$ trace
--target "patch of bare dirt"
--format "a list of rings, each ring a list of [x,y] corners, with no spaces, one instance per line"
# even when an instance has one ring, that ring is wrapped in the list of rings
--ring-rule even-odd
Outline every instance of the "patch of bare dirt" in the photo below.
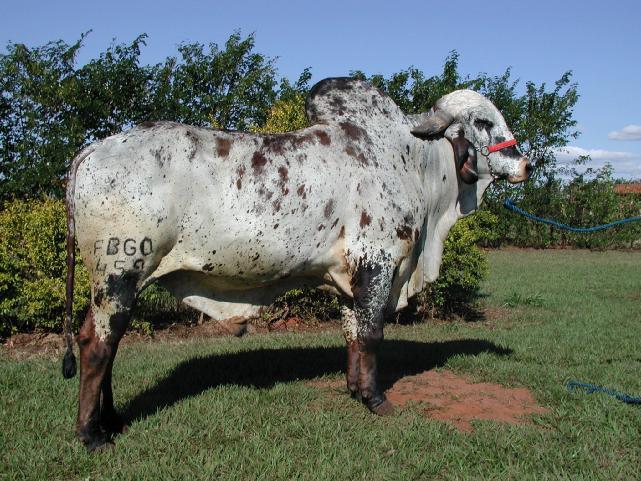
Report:
[[[57,355],[63,350],[64,344],[63,335],[52,333],[34,332],[36,333],[21,333],[10,337],[2,347],[0,352],[5,352],[17,359],[24,359],[36,356],[52,357]]]
[[[193,339],[199,338],[222,337],[233,335],[229,328],[225,328],[220,322],[209,320],[198,324],[178,323],[168,325],[156,330],[151,334],[143,334],[133,331],[128,331],[123,337],[121,343],[127,345],[142,342],[151,342],[159,340],[166,342],[182,341],[188,338]],[[4,344],[0,344],[0,354],[5,354],[14,359],[21,360],[37,356],[48,357],[61,356],[65,349],[63,334],[34,332],[32,333],[21,333],[10,337]],[[243,334],[250,334],[272,332],[319,332],[336,329],[339,323],[334,322],[310,323],[299,317],[292,317],[265,325],[249,322]],[[74,348],[78,348],[74,343]]]
[[[550,410],[538,405],[531,392],[525,388],[507,388],[495,383],[476,383],[466,376],[456,374],[450,371],[436,371],[430,370],[417,375],[404,377],[396,382],[386,392],[388,399],[395,405],[401,408],[409,403],[419,404],[423,409],[424,415],[429,418],[449,422],[462,432],[473,432],[472,420],[487,420],[513,424],[530,424],[530,415],[545,413]],[[343,381],[317,381],[309,384],[319,388],[336,390],[343,386]]]

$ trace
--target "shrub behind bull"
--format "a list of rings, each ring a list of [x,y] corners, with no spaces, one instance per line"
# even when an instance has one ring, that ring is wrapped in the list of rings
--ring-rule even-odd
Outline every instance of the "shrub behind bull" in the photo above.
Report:
[[[485,97],[465,89],[442,97],[428,114],[405,116],[392,100],[364,81],[333,77],[315,84],[305,104],[311,127],[287,134],[261,135],[199,128],[168,122],[148,122],[88,146],[73,160],[68,179],[68,308],[64,370],[66,378],[75,374],[70,327],[75,241],[91,275],[91,305],[77,339],[80,347],[80,385],[77,434],[90,450],[107,443],[123,425],[113,407],[111,373],[117,346],[128,324],[135,299],[146,286],[158,281],[184,302],[216,319],[252,315],[284,291],[304,285],[329,290],[342,297],[343,330],[347,343],[347,386],[352,396],[361,399],[372,412],[383,415],[393,410],[377,383],[376,353],[383,336],[383,316],[407,305],[407,300],[438,276],[444,240],[456,220],[476,210],[489,183],[500,177],[516,183],[527,179],[529,164],[514,145],[483,155],[481,147],[513,139],[499,111]]]

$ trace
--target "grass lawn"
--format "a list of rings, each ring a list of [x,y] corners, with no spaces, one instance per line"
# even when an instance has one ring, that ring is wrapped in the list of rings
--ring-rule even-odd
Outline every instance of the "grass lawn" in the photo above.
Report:
[[[62,379],[59,360],[41,357],[18,362],[4,354],[0,359],[0,479],[65,480],[69,479],[198,480],[317,479],[321,480],[530,479],[641,480],[641,405],[627,405],[603,394],[569,393],[563,384],[572,378],[641,396],[641,253],[568,251],[490,251],[491,272],[482,292],[487,319],[476,322],[459,321],[387,328],[381,371],[388,381],[425,370],[445,368],[478,380],[529,388],[549,413],[534,416],[530,425],[510,425],[488,421],[475,421],[473,433],[461,433],[447,423],[425,418],[419,405],[407,407],[388,418],[377,418],[346,395],[330,395],[308,384],[311,379],[341,379],[344,360],[343,340],[339,332],[252,335],[241,338],[192,339],[182,342],[145,342],[124,344],[115,362],[114,385],[117,405],[131,421],[129,431],[116,439],[115,449],[89,454],[73,435],[78,377],[69,382]]]

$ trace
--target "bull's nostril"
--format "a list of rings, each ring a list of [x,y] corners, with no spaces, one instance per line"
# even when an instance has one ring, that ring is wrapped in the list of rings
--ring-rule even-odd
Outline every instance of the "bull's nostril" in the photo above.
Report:
[[[528,176],[532,173],[534,168],[533,167],[528,161],[525,166],[525,171]]]

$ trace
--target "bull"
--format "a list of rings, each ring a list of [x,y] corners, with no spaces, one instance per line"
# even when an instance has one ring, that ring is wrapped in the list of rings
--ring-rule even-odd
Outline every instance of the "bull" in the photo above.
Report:
[[[346,381],[349,393],[381,416],[394,410],[377,382],[377,352],[382,341],[384,315],[407,306],[407,300],[437,278],[445,239],[454,222],[476,210],[488,185],[497,178],[519,183],[529,177],[530,163],[519,151],[502,116],[491,102],[476,92],[461,89],[441,98],[427,114],[408,116],[386,95],[362,80],[332,77],[313,86],[305,107],[311,126],[291,133],[264,135],[201,128],[170,122],[148,122],[88,146],[72,161],[67,181],[68,244],[67,314],[65,324],[66,352],[63,367],[64,377],[72,377],[77,369],[72,347],[71,320],[75,243],[91,276],[91,304],[77,338],[80,351],[80,384],[76,433],[90,450],[102,446],[123,426],[114,408],[111,380],[114,358],[138,294],[156,281],[186,304],[216,319],[247,318],[285,291],[302,285],[329,290],[340,296],[347,355]]]

